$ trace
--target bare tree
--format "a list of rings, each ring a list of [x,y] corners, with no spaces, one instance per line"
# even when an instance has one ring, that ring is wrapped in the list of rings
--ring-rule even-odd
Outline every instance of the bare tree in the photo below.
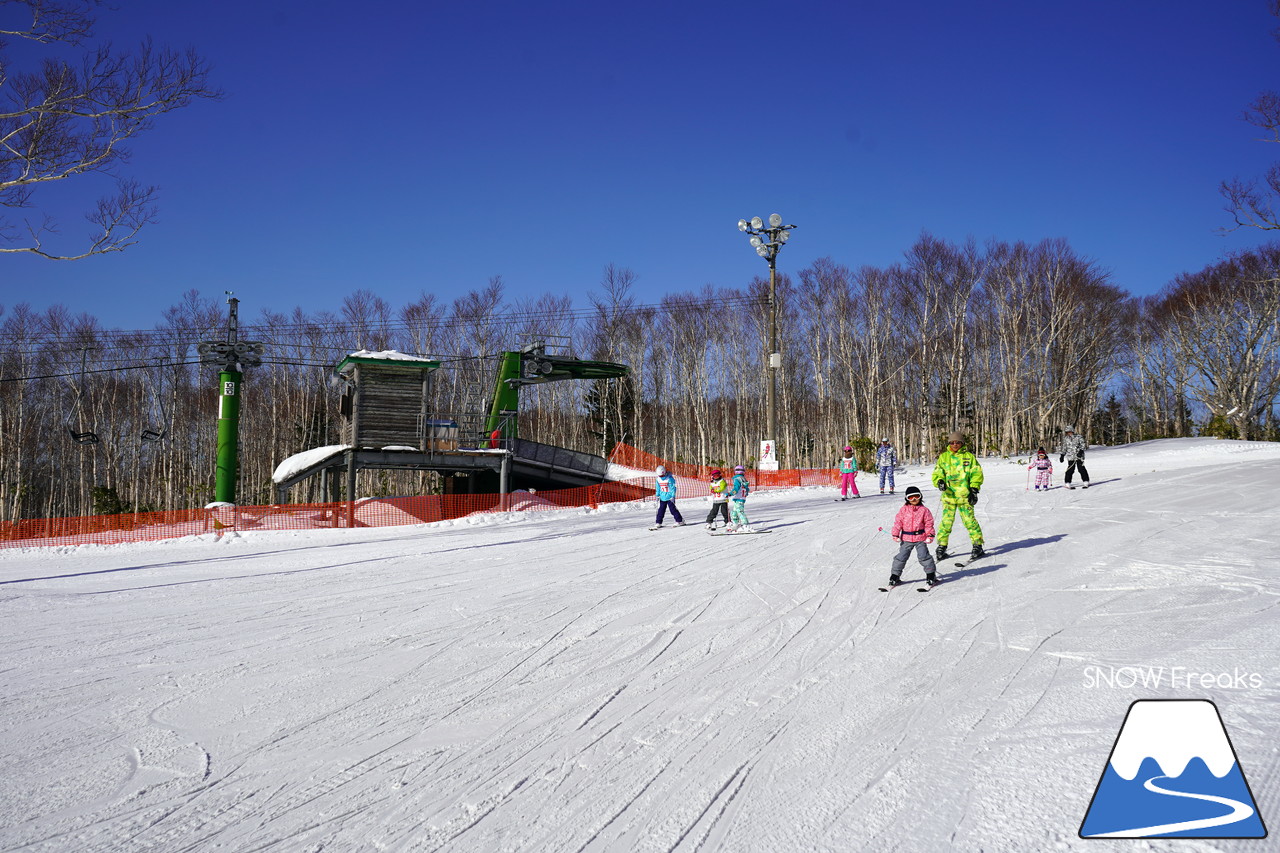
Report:
[[[18,7],[27,23],[0,30],[1,35],[52,47],[37,70],[15,71],[5,56],[5,42],[0,40],[0,208],[18,210],[34,208],[33,193],[44,185],[94,173],[115,179],[115,193],[100,199],[85,216],[93,227],[87,245],[67,253],[46,246],[46,238],[59,232],[57,222],[46,214],[16,222],[0,217],[0,252],[33,254],[55,260],[69,260],[122,250],[135,243],[140,230],[155,219],[156,188],[119,175],[119,167],[129,159],[126,143],[152,127],[156,117],[187,106],[197,99],[218,99],[222,94],[208,84],[209,65],[198,54],[155,47],[148,38],[132,51],[116,53],[110,44],[89,45],[98,0],[0,0],[0,13]],[[85,48],[77,63],[64,59],[51,49],[66,45]]]
[[[1193,374],[1186,392],[1211,413],[1233,423],[1240,438],[1254,438],[1259,434],[1258,425],[1280,396],[1280,244],[1271,244],[1193,274],[1181,276],[1168,288],[1159,307],[1170,345]]]
[[[1168,343],[1160,316],[1162,299],[1157,296],[1147,296],[1135,301],[1135,321],[1128,340],[1129,357],[1124,370],[1125,393],[1129,407],[1134,416],[1140,439],[1171,437],[1185,437],[1191,435],[1191,426],[1186,403],[1190,378],[1188,364],[1177,355],[1176,348]]]
[[[1236,225],[1223,230],[1232,231],[1245,226],[1266,230],[1280,230],[1280,163],[1275,163],[1261,179],[1232,179],[1221,184],[1220,191],[1227,202],[1225,209],[1232,215]],[[1280,142],[1280,95],[1273,91],[1263,91],[1245,110],[1242,117],[1248,123],[1264,131],[1266,141]],[[1269,0],[1270,13],[1280,18],[1280,0]],[[1280,42],[1280,27],[1272,32]]]

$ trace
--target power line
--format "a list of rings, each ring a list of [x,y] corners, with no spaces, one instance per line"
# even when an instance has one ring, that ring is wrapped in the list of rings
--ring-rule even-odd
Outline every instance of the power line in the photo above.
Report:
[[[205,365],[205,361],[193,361],[138,364],[90,369],[68,373],[47,374],[16,377],[0,377],[0,382],[8,382],[31,381],[58,378],[77,377],[85,375],[192,365]],[[498,355],[477,356],[473,355],[441,355],[431,360],[441,361],[441,369],[451,369],[461,362],[496,360]],[[261,364],[275,364],[279,365],[313,367],[331,369],[335,366],[333,362],[309,362],[278,360],[263,360]]]
[[[599,308],[559,310],[553,309],[534,309],[485,314],[479,317],[452,316],[414,320],[399,318],[389,321],[324,323],[312,320],[298,323],[270,324],[244,323],[240,328],[244,335],[257,334],[264,342],[276,346],[298,346],[303,348],[341,350],[345,347],[298,341],[293,335],[312,334],[329,338],[336,334],[352,334],[356,333],[393,335],[399,332],[445,331],[461,328],[504,326],[539,323],[575,323],[599,316]],[[98,351],[110,348],[122,339],[133,337],[150,338],[158,334],[168,337],[165,341],[133,341],[134,346],[148,348],[175,346],[186,348],[201,339],[217,335],[225,331],[220,323],[215,325],[177,329],[160,327],[142,330],[79,330],[38,336],[33,342],[36,348],[22,351],[30,354],[60,344],[74,350]],[[682,310],[695,309],[719,309],[761,304],[762,298],[748,295],[735,295],[710,299],[700,298],[670,297],[666,302],[632,305],[619,310],[619,317],[628,317],[648,311],[661,311],[671,307]],[[264,333],[274,336],[274,340],[261,337]]]

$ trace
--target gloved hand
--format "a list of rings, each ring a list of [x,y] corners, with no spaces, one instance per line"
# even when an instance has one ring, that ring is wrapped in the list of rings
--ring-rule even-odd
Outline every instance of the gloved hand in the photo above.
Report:
[[[1061,464],[1065,462],[1065,454],[1060,454],[1059,460]]]
[[[971,506],[975,505],[978,501],[979,493],[979,489],[971,489],[968,496],[968,501]]]
[[[944,492],[949,490],[945,481],[938,481],[934,484],[937,489]]]

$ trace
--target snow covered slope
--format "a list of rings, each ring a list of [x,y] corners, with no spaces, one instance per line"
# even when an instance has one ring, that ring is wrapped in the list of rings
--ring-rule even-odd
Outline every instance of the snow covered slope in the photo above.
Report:
[[[649,532],[653,505],[500,516],[402,528],[240,534],[223,540],[1,552],[0,851],[252,850],[1026,851],[1111,849],[1076,835],[1130,702],[1142,698],[1207,698],[1217,703],[1264,820],[1280,823],[1280,609],[1280,445],[1189,439],[1093,450],[1087,460],[1094,488],[1028,493],[1024,466],[984,459],[988,479],[977,509],[991,556],[961,571],[944,562],[948,584],[919,595],[920,566],[909,562],[904,587],[880,594],[894,548],[885,533],[902,496],[832,503],[833,487],[751,496],[748,514],[774,535],[712,538],[699,525]],[[1152,841],[1159,850],[1260,849],[1257,841]],[[927,469],[911,468],[898,485],[919,484],[937,511]],[[699,521],[707,504],[686,501],[685,517]],[[952,550],[968,550],[959,524]]]

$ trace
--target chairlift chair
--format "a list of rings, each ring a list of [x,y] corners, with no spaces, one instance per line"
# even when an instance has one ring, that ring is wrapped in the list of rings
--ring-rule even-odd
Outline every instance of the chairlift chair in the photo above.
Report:
[[[97,433],[91,430],[87,431],[82,431],[71,426],[71,413],[68,412],[66,427],[71,438],[75,443],[83,445],[100,444],[100,438]],[[75,387],[76,395],[75,409],[77,418],[77,428],[83,419],[83,407],[82,403],[84,380],[86,369],[87,349],[82,349],[81,368],[78,383]]]
[[[152,383],[148,375],[147,380],[152,392],[152,415],[159,414],[156,420],[161,426],[157,429],[143,428],[140,434],[140,441],[145,442],[159,442],[165,438],[167,431],[167,416],[163,404],[161,383]],[[163,380],[163,372],[168,360],[162,357],[160,361],[161,376]]]
[[[79,432],[68,426],[68,432],[73,441],[78,444],[96,444],[100,443],[100,437],[93,431]]]

